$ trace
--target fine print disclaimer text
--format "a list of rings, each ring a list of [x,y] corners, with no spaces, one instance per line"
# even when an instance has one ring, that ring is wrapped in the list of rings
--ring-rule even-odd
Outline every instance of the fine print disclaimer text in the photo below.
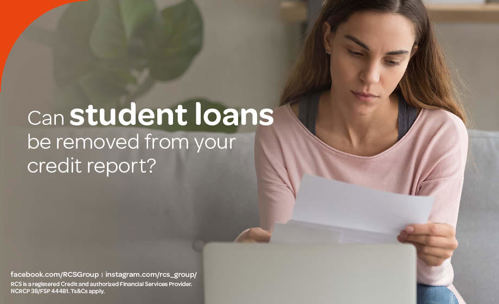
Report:
[[[10,271],[10,295],[103,295],[107,293],[112,289],[121,288],[188,288],[193,286],[198,274],[197,272],[115,272],[106,271],[102,272],[82,272],[78,271],[58,272],[22,272]]]

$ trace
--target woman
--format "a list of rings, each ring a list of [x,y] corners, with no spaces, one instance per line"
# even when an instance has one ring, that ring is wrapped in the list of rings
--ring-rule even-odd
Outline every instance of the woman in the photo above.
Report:
[[[255,160],[257,172],[261,226],[243,231],[236,240],[243,242],[268,242],[274,222],[284,223],[291,218],[296,195],[302,175],[307,173],[387,191],[413,195],[430,195],[435,199],[428,223],[410,225],[398,235],[398,241],[415,245],[418,256],[418,303],[465,303],[452,285],[453,271],[450,259],[458,244],[455,235],[468,144],[464,112],[453,96],[452,83],[442,55],[435,40],[425,7],[420,0],[329,0],[324,5],[322,12],[306,40],[304,49],[282,95],[281,104],[274,112],[274,122],[272,126],[258,128],[255,140]]]

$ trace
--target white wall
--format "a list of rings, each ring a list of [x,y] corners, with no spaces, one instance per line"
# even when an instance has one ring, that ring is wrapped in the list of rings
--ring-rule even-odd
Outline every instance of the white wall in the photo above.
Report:
[[[438,39],[444,51],[455,80],[462,83],[458,87],[462,94],[462,101],[469,114],[472,128],[488,130],[499,130],[499,20],[497,24],[436,24],[435,28]]]

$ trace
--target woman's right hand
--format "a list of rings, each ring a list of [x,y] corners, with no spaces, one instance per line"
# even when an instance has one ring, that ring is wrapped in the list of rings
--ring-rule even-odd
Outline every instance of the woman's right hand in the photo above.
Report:
[[[257,242],[268,243],[270,240],[271,236],[271,232],[270,232],[259,227],[253,227],[245,230],[238,235],[238,237],[233,241],[238,242],[253,243]]]

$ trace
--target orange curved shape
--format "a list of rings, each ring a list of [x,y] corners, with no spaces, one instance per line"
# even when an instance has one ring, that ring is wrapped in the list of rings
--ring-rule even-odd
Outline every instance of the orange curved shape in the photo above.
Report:
[[[29,1],[4,1],[0,7],[0,28],[2,28],[2,38],[0,44],[0,92],[1,90],[2,77],[6,61],[12,48],[19,37],[30,24],[45,13],[55,8],[65,4],[86,0],[34,0]]]

